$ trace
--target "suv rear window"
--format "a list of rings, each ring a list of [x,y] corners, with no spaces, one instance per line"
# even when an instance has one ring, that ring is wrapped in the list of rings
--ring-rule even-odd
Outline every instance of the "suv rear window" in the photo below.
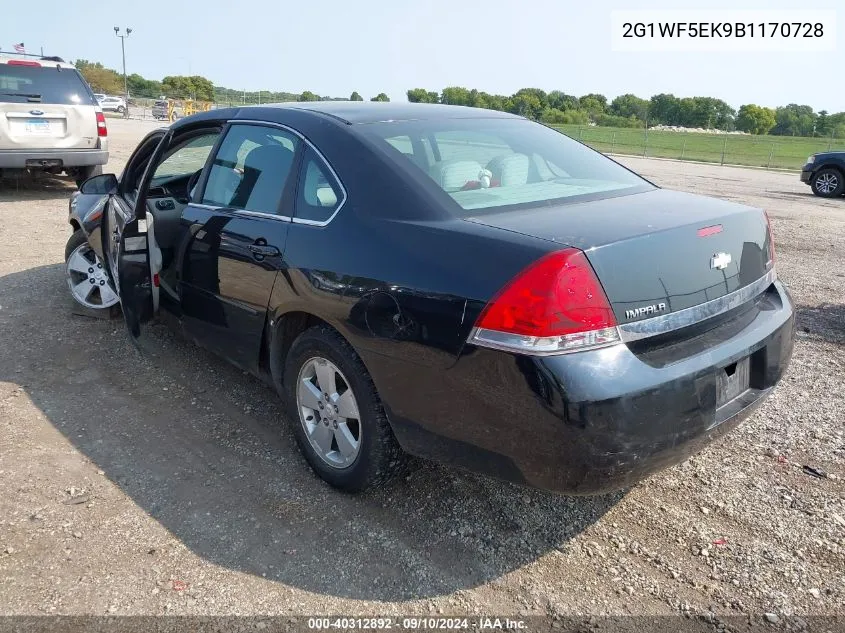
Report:
[[[522,119],[479,118],[475,119],[443,119],[383,122],[358,126],[362,133],[374,140],[397,161],[408,161],[428,176],[432,185],[447,193],[456,204],[454,211],[460,216],[487,209],[498,210],[599,199],[649,190],[653,185],[601,154],[546,126]]]
[[[64,105],[97,105],[92,92],[83,79],[75,69],[50,66],[24,66],[5,64],[0,64],[0,102],[57,104]]]

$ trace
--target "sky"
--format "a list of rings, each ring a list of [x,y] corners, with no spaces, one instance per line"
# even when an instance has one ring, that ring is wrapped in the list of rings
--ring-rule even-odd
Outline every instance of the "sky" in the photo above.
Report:
[[[645,98],[664,92],[682,96],[711,96],[723,99],[735,108],[747,102],[772,107],[789,103],[809,104],[817,110],[845,111],[845,87],[842,70],[845,59],[845,4],[840,0],[524,0],[299,0],[227,0],[88,3],[42,0],[35,11],[28,2],[5,2],[0,20],[0,50],[9,51],[17,41],[25,43],[28,51],[57,55],[71,61],[81,57],[120,70],[121,49],[112,27],[134,29],[126,44],[127,72],[158,79],[166,75],[201,74],[215,84],[250,91],[265,89],[297,93],[308,90],[324,96],[348,97],[354,90],[369,98],[383,91],[394,100],[405,100],[406,89],[418,87],[439,91],[446,86],[461,86],[506,95],[526,86],[580,95],[596,92],[610,97],[630,92]],[[699,9],[838,9],[837,26],[840,35],[837,50],[831,53],[612,52],[610,31],[612,10]]]

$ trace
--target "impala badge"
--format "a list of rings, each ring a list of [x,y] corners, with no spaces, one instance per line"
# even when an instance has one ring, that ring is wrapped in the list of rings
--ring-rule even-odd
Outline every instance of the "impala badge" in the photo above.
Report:
[[[720,252],[713,255],[710,262],[711,269],[723,270],[731,263],[732,259],[731,254]]]
[[[625,314],[627,319],[632,319],[654,314],[660,312],[666,311],[666,303],[661,302],[656,304],[640,307],[635,309],[627,310]]]

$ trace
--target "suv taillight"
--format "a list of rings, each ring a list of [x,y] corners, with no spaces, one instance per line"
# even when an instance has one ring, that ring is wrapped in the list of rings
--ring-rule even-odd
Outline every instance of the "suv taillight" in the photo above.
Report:
[[[481,313],[467,341],[476,345],[535,355],[556,354],[612,345],[621,342],[615,317],[602,287],[584,253],[577,249],[571,248],[546,255],[521,272],[491,300]]]
[[[103,112],[98,111],[96,114],[97,128],[99,137],[106,137],[108,133],[107,128],[105,117]]]

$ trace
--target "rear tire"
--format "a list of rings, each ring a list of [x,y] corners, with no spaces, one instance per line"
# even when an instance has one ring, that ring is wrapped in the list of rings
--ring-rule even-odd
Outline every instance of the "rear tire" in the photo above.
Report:
[[[381,486],[405,469],[407,457],[396,441],[375,386],[363,363],[351,346],[336,332],[327,326],[316,326],[300,334],[294,342],[286,358],[284,373],[284,394],[297,443],[313,470],[330,485],[348,492],[357,492]],[[357,441],[353,457],[347,460],[339,439],[344,432]],[[330,392],[329,397],[319,401],[320,408],[308,408],[309,388],[317,393]],[[345,411],[342,403],[339,409],[333,407],[332,402],[340,402],[339,393],[347,403],[351,401],[358,416],[341,417]],[[317,370],[330,371],[335,389],[327,388]],[[318,444],[323,444],[328,448],[321,450]],[[335,412],[323,412],[330,407]],[[327,439],[320,441],[318,434]]]
[[[89,178],[99,175],[103,173],[101,165],[96,165],[92,166],[74,168],[70,174],[75,180],[77,188],[80,188],[83,182]]]
[[[845,175],[838,169],[831,167],[826,167],[819,170],[812,176],[811,189],[815,195],[826,198],[831,198],[841,196],[845,190]]]

